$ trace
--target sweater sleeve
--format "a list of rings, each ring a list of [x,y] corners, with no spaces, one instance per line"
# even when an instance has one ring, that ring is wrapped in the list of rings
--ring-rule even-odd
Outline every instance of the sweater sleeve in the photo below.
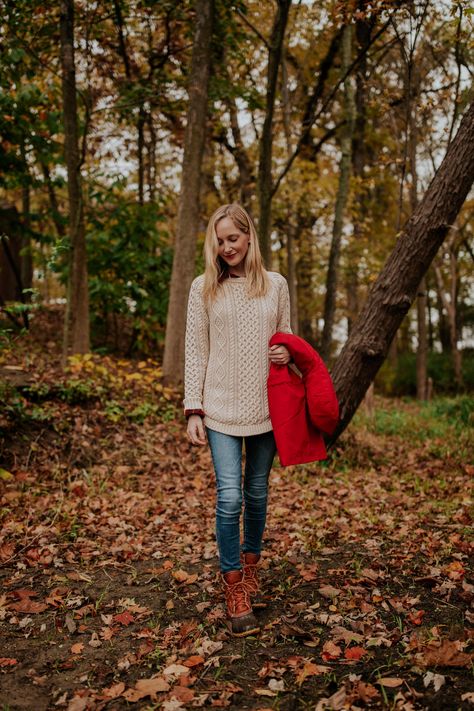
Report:
[[[282,276],[281,279],[281,283],[279,291],[278,308],[278,316],[277,331],[292,334],[289,289],[286,279]]]
[[[188,301],[185,342],[184,400],[183,405],[185,410],[202,411],[203,387],[209,356],[209,320],[202,294],[202,286],[203,282],[201,277],[197,277],[192,283]]]

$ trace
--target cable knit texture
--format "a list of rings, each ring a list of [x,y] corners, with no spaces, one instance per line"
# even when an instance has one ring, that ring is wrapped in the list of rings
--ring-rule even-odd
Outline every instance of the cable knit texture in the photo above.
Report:
[[[268,347],[271,336],[278,331],[290,333],[290,307],[288,287],[284,277],[274,272],[268,272],[269,286],[266,296],[257,298],[248,296],[245,277],[227,279],[221,284],[219,294],[209,308],[205,305],[202,294],[205,276],[201,275],[193,281],[189,296],[187,318],[185,358],[185,397],[183,402],[185,410],[204,410],[204,424],[209,428],[226,434],[242,436],[260,434],[271,430],[267,393],[267,379],[269,371]]]

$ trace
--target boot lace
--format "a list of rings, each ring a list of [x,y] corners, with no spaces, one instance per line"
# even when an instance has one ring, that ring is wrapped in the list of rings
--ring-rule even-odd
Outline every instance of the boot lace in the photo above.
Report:
[[[226,588],[225,593],[226,603],[230,616],[236,616],[245,614],[251,612],[251,608],[249,592],[248,588],[245,582],[243,580],[232,584],[226,583]]]

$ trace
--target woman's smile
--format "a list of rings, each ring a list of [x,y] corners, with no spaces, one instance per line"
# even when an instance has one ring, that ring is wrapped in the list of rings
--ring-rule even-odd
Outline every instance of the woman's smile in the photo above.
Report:
[[[216,226],[216,233],[218,245],[218,254],[226,263],[234,267],[239,267],[243,274],[245,270],[245,260],[249,247],[249,234],[238,229],[234,223],[229,217],[225,217],[218,222]]]

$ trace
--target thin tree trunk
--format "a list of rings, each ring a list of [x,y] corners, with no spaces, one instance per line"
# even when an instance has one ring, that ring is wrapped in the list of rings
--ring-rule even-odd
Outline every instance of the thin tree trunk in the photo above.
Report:
[[[367,99],[367,54],[363,49],[371,44],[371,26],[365,16],[356,21],[355,28],[357,47],[357,55],[362,57],[356,68],[355,81],[356,85],[355,96],[355,114],[353,138],[351,153],[352,165],[352,172],[355,179],[353,221],[353,237],[346,251],[346,265],[345,285],[347,297],[347,330],[349,335],[351,331],[359,310],[359,246],[365,236],[364,231],[364,226],[367,209],[366,191],[364,187],[364,172],[368,154],[366,143]]]
[[[145,112],[143,106],[140,106],[137,124],[137,148],[138,170],[138,201],[139,205],[144,205],[144,190],[145,178],[144,155],[145,142],[144,135],[144,130],[146,119]]]
[[[30,218],[30,185],[26,181],[22,188],[22,206],[23,224],[20,259],[21,269],[21,278],[23,289],[30,290],[32,286],[33,274],[33,263],[31,245]],[[25,141],[22,136],[21,145],[21,154],[26,173],[28,173],[28,166],[26,158]],[[31,302],[31,294],[28,290],[24,295],[25,302]]]
[[[344,83],[344,110],[346,121],[341,140],[340,176],[336,202],[331,244],[326,281],[326,289],[324,309],[324,325],[321,346],[321,354],[324,359],[328,359],[331,353],[332,339],[338,283],[338,277],[341,242],[345,209],[348,200],[351,165],[351,151],[355,109],[352,82],[350,77],[346,76]],[[342,42],[342,61],[341,70],[344,76],[351,62],[352,32],[352,24],[347,24],[344,31]]]
[[[268,62],[265,118],[260,141],[259,156],[258,188],[259,210],[258,229],[263,257],[267,267],[271,269],[271,212],[272,190],[272,158],[273,136],[273,120],[278,74],[281,60],[284,36],[287,23],[291,0],[278,0],[278,7],[275,17],[270,40]]]
[[[297,282],[295,259],[294,251],[295,249],[295,238],[296,230],[293,224],[289,224],[286,231],[287,241],[287,276],[290,298],[290,319],[293,333],[298,334],[298,305]]]
[[[405,226],[394,248],[373,287],[351,335],[345,345],[334,367],[333,376],[341,407],[341,420],[332,441],[345,429],[352,418],[368,387],[385,359],[390,343],[415,297],[419,284],[442,243],[449,228],[453,223],[474,181],[474,101],[466,111],[455,137],[449,146],[442,162],[419,205]]]
[[[81,164],[78,143],[78,130],[74,46],[74,0],[61,0],[60,13],[60,47],[62,74],[62,89],[64,128],[64,145],[68,184],[70,253],[68,283],[68,290],[63,349],[63,356],[73,353],[86,353],[90,350],[89,331],[89,307],[87,261],[80,168]]]
[[[412,55],[407,71],[408,76],[406,89],[407,95],[407,105],[409,140],[409,152],[411,179],[410,192],[410,205],[412,213],[417,209],[418,201],[417,143],[418,139],[417,124],[417,99],[419,91],[419,78],[417,69]],[[427,396],[428,377],[427,373],[428,353],[428,338],[426,318],[427,304],[427,289],[425,276],[422,277],[418,290],[416,302],[417,320],[417,333],[418,337],[416,362],[417,399],[425,401]]]
[[[457,326],[457,311],[456,307],[457,295],[457,259],[452,246],[449,250],[451,283],[450,294],[450,298],[448,299],[445,291],[442,274],[439,265],[435,263],[434,269],[439,297],[446,313],[448,323],[450,348],[453,365],[456,388],[459,390],[463,387],[462,368],[462,356],[457,344],[458,339]]]
[[[232,152],[239,171],[240,185],[240,202],[245,209],[251,213],[251,202],[255,189],[255,177],[253,173],[252,165],[244,145],[238,121],[238,111],[234,97],[229,97],[227,101],[230,117],[230,123],[235,147]]]
[[[63,237],[66,233],[65,225],[62,220],[56,193],[51,177],[48,165],[46,163],[42,163],[42,168],[44,177],[46,184],[49,200],[51,211],[51,216],[55,226],[58,236]]]
[[[201,168],[205,139],[210,68],[214,0],[196,0],[196,25],[191,63],[189,90],[189,103],[185,135],[182,174],[172,272],[167,320],[163,368],[164,377],[167,383],[177,384],[182,382],[184,367],[184,348],[186,309],[188,294],[195,270],[196,240],[199,227],[199,203]]]

